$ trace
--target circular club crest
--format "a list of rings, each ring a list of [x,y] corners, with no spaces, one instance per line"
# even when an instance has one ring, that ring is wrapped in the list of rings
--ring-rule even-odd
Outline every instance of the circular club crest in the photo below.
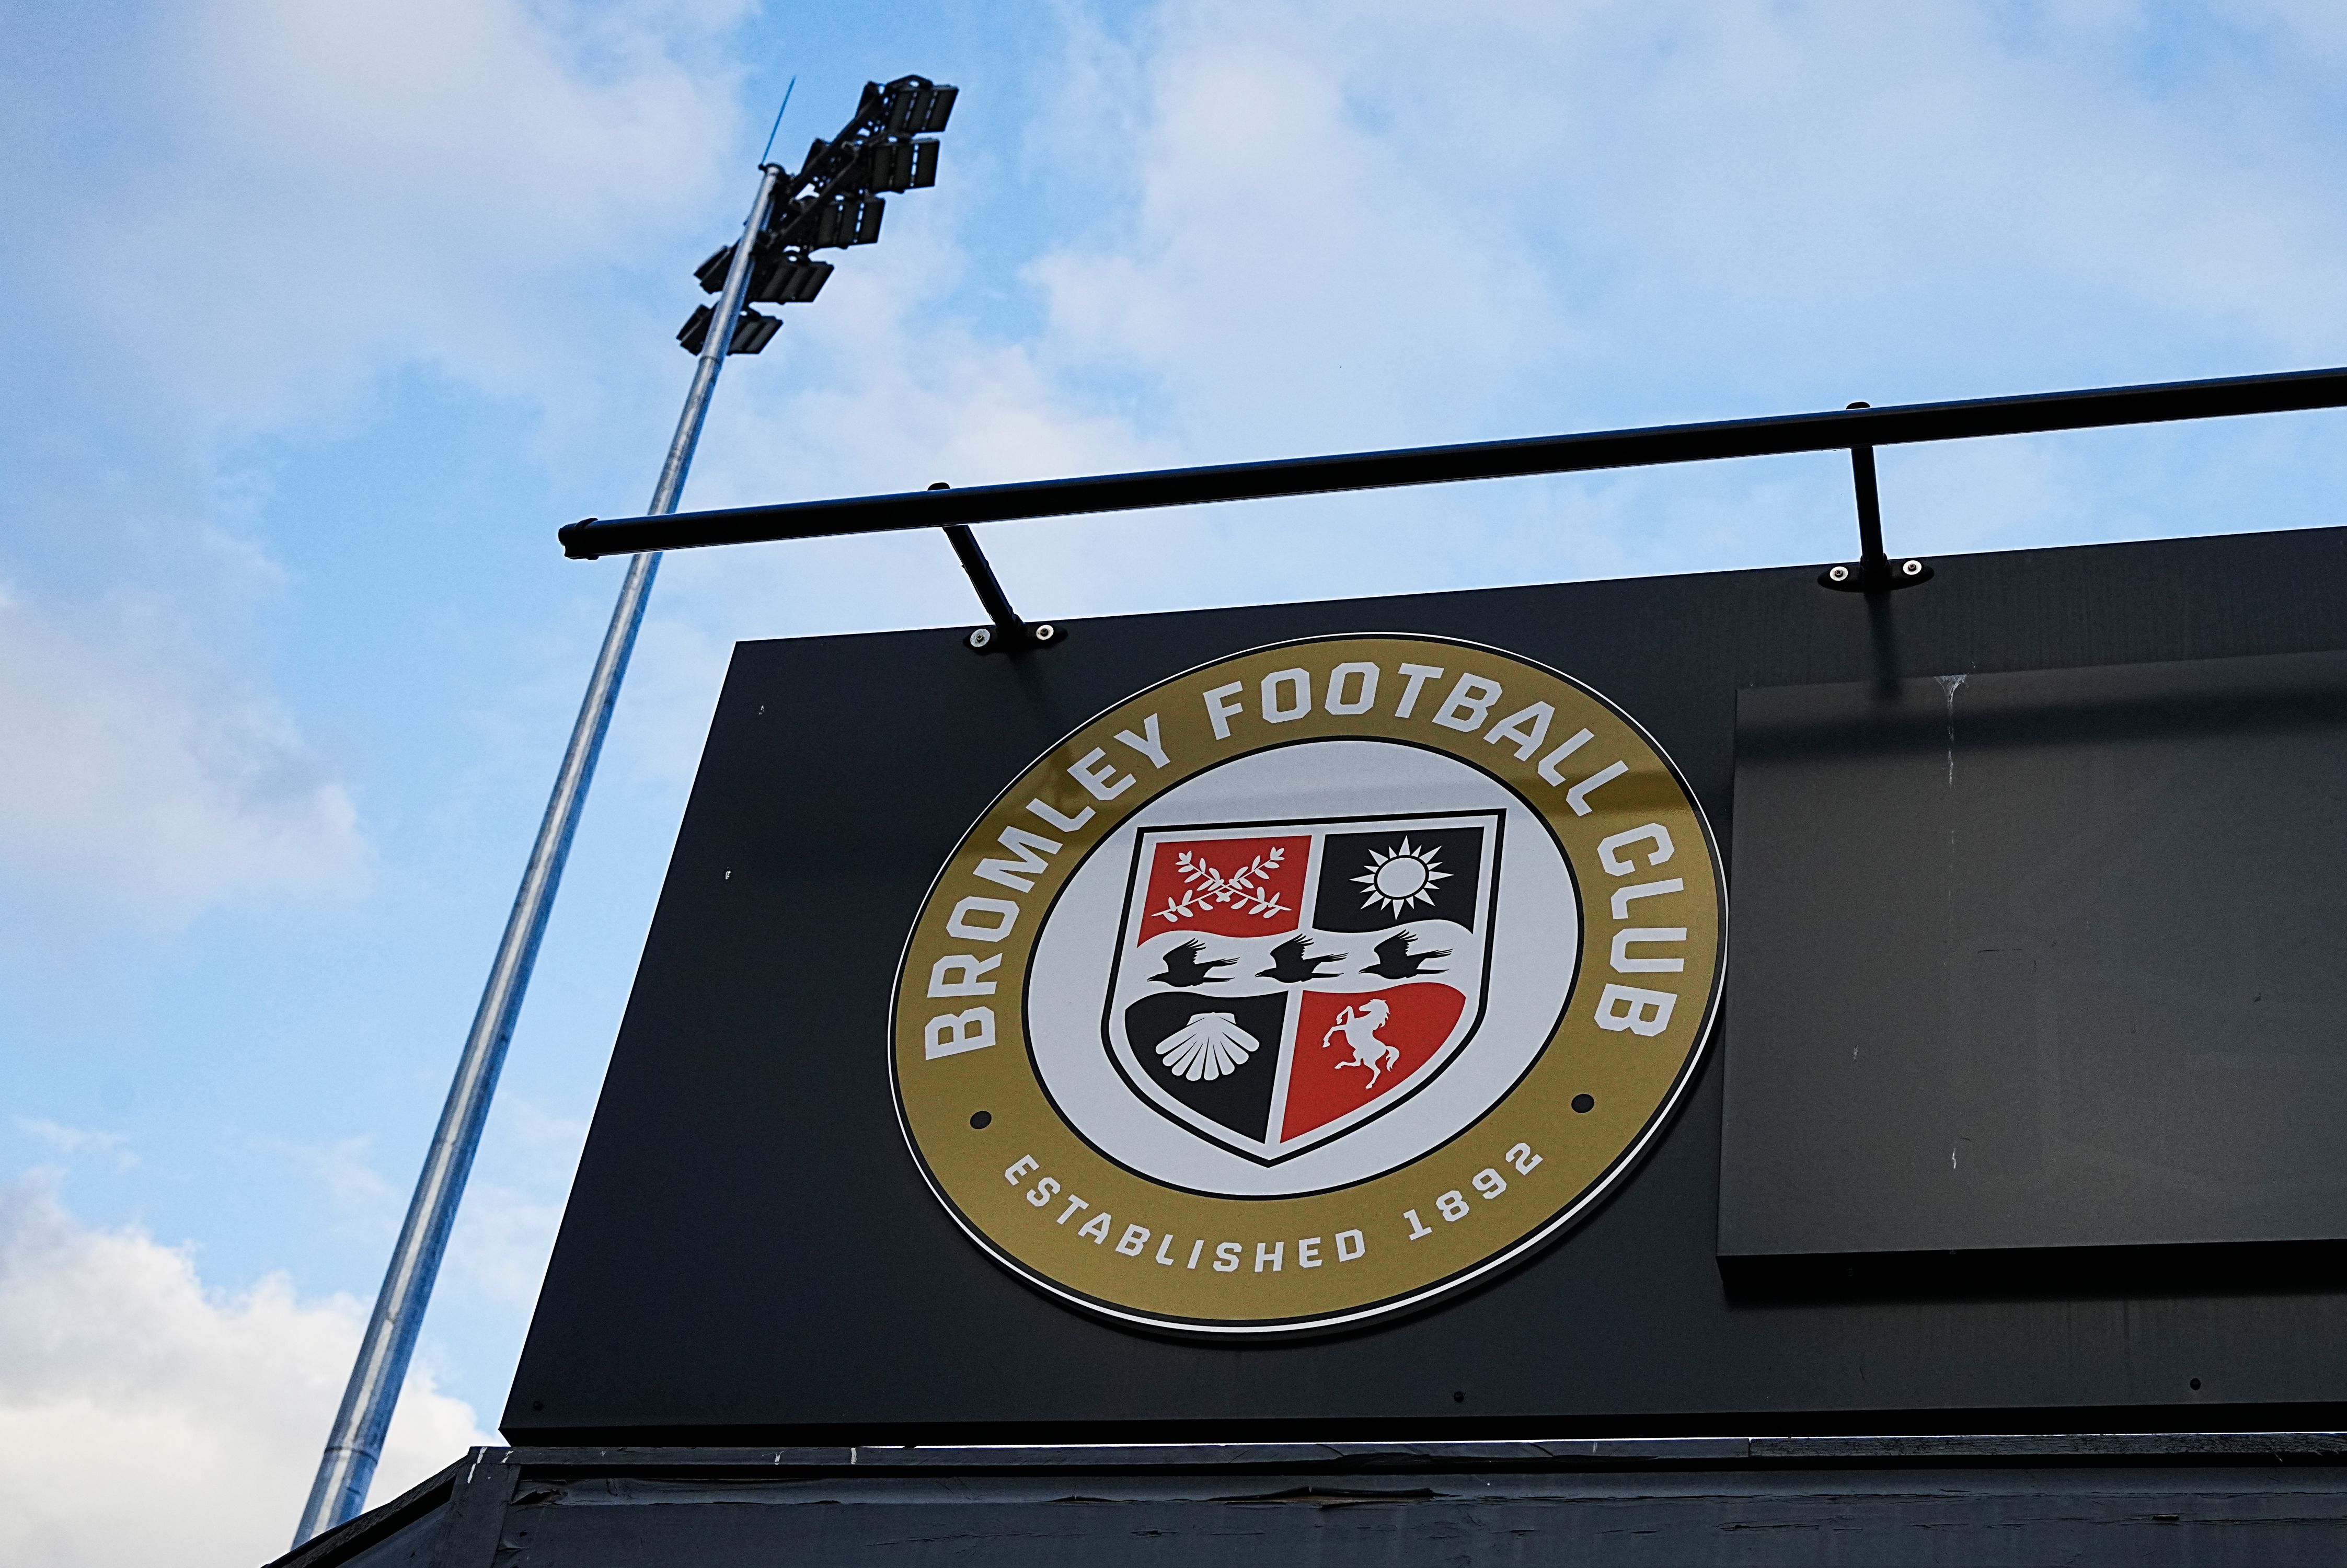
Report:
[[[1083,725],[1025,772],[963,838],[933,886],[908,941],[894,999],[893,1063],[900,1120],[924,1176],[960,1225],[999,1262],[1061,1298],[1128,1323],[1208,1334],[1266,1334],[1338,1325],[1402,1309],[1501,1267],[1567,1225],[1624,1172],[1669,1113],[1706,1040],[1720,988],[1727,909],[1717,850],[1702,812],[1670,761],[1634,721],[1571,678],[1501,651],[1446,640],[1337,637],[1258,649],[1158,683]]]

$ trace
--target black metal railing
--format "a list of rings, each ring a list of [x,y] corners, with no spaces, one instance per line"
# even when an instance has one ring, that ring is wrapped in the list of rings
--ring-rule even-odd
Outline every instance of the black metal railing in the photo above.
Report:
[[[583,520],[559,530],[565,553],[574,559],[711,546],[835,536],[1421,485],[2276,413],[2347,406],[2347,367],[2291,373],[1798,415],[852,497],[650,517]]]

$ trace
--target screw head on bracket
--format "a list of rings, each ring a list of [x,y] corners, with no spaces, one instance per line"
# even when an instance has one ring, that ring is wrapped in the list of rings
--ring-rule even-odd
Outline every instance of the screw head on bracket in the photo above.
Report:
[[[1037,644],[1047,644],[1054,641],[1059,634],[1056,627],[1050,623],[1038,623],[1031,628],[1031,636]]]
[[[979,627],[974,629],[968,634],[967,641],[968,646],[974,651],[984,651],[992,644],[994,634],[991,627]]]
[[[1923,573],[1923,564],[1919,559],[1909,559],[1902,564],[1901,570],[1904,575],[1910,578],[1918,578]]]
[[[1849,567],[1842,565],[1837,565],[1829,569],[1828,575],[1832,581],[1840,583],[1848,581],[1851,574]]]

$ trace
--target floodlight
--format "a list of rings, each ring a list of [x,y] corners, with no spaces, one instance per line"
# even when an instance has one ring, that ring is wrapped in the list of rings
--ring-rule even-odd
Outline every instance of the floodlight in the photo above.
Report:
[[[809,250],[841,248],[877,241],[886,204],[879,197],[852,190],[823,203],[807,215],[812,220],[805,230],[795,230],[792,237]]]
[[[909,187],[911,169],[910,143],[894,138],[875,143],[869,150],[866,180],[870,189],[878,191],[902,191]]]
[[[786,256],[761,265],[752,282],[747,298],[753,301],[782,304],[808,302],[816,297],[834,269],[831,263],[797,257]]]
[[[935,182],[938,143],[934,141],[894,138],[874,144],[869,154],[868,189],[877,191],[901,192],[909,189],[932,186]]]
[[[894,135],[907,135],[941,130],[946,125],[958,90],[951,86],[932,84],[916,76],[891,82],[884,91],[886,130]]]
[[[696,269],[694,275],[705,292],[715,293],[722,290],[734,253],[735,246],[728,245],[718,249]]]
[[[729,354],[738,355],[757,354],[771,342],[782,324],[781,319],[746,309],[737,322]]]
[[[738,320],[733,341],[728,350],[730,354],[751,354],[758,353],[772,338],[781,323],[778,318],[746,310]],[[698,305],[676,337],[688,353],[699,354],[705,343],[714,315],[708,305]]]

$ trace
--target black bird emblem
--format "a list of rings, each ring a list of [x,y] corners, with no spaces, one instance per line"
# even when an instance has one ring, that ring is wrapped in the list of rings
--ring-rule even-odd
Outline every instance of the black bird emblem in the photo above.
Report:
[[[1193,988],[1207,983],[1219,983],[1226,978],[1212,973],[1214,969],[1235,962],[1231,957],[1200,960],[1204,945],[1198,939],[1193,938],[1166,950],[1163,972],[1150,978],[1153,982],[1184,988]]]
[[[1270,952],[1274,967],[1256,972],[1261,976],[1284,984],[1295,984],[1327,978],[1320,966],[1340,962],[1348,956],[1344,953],[1307,956],[1313,938],[1307,934],[1300,933],[1274,947]]]
[[[1416,939],[1411,932],[1404,930],[1378,944],[1374,948],[1379,961],[1365,968],[1361,972],[1376,974],[1391,980],[1414,978],[1421,973],[1442,973],[1442,969],[1429,969],[1425,967],[1433,960],[1449,957],[1451,950],[1442,949],[1419,953],[1410,952]]]

